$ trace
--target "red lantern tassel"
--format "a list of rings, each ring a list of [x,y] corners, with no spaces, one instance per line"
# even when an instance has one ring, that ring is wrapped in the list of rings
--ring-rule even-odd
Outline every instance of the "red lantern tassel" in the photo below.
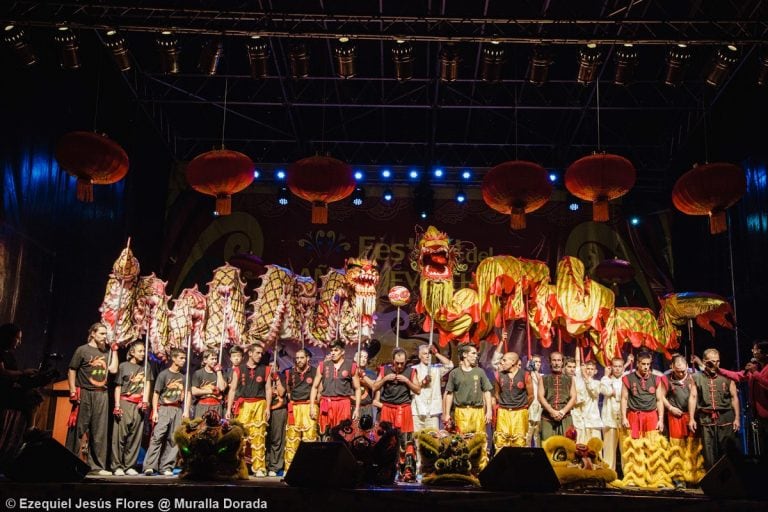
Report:
[[[227,194],[221,194],[216,196],[216,201],[215,210],[216,214],[222,216],[231,214],[231,195]]]
[[[710,212],[710,233],[714,235],[727,231],[727,218],[725,210],[718,210]]]
[[[311,218],[311,224],[328,224],[328,204],[324,202],[320,201],[315,201],[312,203]]]
[[[604,222],[609,220],[609,204],[607,200],[598,199],[594,201],[593,206],[593,221],[598,222]]]
[[[521,230],[526,228],[526,223],[525,210],[513,208],[510,213],[510,223],[511,229],[516,230]]]
[[[91,179],[77,178],[76,191],[77,199],[82,202],[93,202],[93,185]]]

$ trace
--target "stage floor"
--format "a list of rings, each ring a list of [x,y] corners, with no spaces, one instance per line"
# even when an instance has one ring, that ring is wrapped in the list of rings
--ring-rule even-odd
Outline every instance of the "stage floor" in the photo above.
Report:
[[[454,511],[468,512],[518,510],[529,512],[555,511],[560,512],[624,512],[711,511],[736,510],[740,512],[766,510],[766,502],[750,500],[718,500],[707,497],[699,490],[671,491],[616,490],[562,491],[554,493],[516,493],[488,492],[474,488],[435,488],[414,484],[348,489],[312,489],[287,486],[280,478],[252,478],[248,481],[226,482],[196,482],[161,476],[139,477],[89,477],[78,483],[29,483],[0,481],[0,501],[3,510],[153,510],[163,512],[190,510],[244,510],[361,512]]]

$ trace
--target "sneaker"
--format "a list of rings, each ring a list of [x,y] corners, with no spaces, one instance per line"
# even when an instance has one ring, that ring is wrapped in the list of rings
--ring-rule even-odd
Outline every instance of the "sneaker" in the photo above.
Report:
[[[111,476],[113,475],[112,472],[105,470],[101,469],[103,470],[95,470],[88,473],[92,476],[98,476],[102,477]]]
[[[145,476],[151,476],[154,474],[154,470],[150,468],[148,468],[144,470],[143,473]]]
[[[129,476],[135,476],[139,474],[135,469],[131,468],[129,468],[129,469],[125,471],[125,474]]]
[[[277,477],[277,473],[274,471],[269,470],[267,474],[268,477]]]
[[[118,468],[118,469],[113,472],[113,475],[116,476],[125,476],[126,473],[125,473],[123,469]]]
[[[164,476],[173,476],[173,470],[169,469],[167,469],[162,472],[163,477]]]
[[[254,476],[258,478],[262,478],[266,476],[265,475],[264,471],[260,470],[256,470],[258,471],[255,471]]]

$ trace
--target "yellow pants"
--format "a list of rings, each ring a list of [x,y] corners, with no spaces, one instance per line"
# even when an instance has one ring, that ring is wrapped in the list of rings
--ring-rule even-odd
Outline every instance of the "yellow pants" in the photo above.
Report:
[[[497,453],[504,446],[522,447],[526,447],[526,438],[528,426],[528,409],[510,410],[499,407],[497,411],[497,416],[496,427],[494,433],[494,446]]]
[[[671,462],[672,472],[674,480],[684,481],[688,486],[697,486],[705,474],[704,467],[704,461],[702,453],[701,439],[698,437],[686,437],[681,439],[677,438],[670,438],[669,441],[670,448],[668,457]]]
[[[476,432],[486,434],[485,412],[485,408],[458,407],[453,409],[453,416],[454,422],[459,432],[463,434],[472,433]],[[488,464],[488,454],[487,450],[483,450],[483,456],[480,463],[480,469],[482,469]]]
[[[266,431],[268,423],[266,417],[266,409],[267,405],[265,400],[261,400],[256,402],[247,402],[243,403],[236,417],[237,421],[243,424],[248,437],[248,442],[250,443],[252,460],[252,470],[266,472],[265,453],[265,441]]]
[[[298,448],[301,441],[314,442],[318,440],[317,426],[317,422],[310,417],[310,404],[293,404],[293,424],[287,424],[286,429],[285,452],[285,462],[284,469],[287,472]]]
[[[624,475],[622,482],[623,486],[631,486],[657,488],[669,488],[674,487],[672,480],[672,470],[671,466],[674,461],[670,460],[669,441],[657,431],[651,431],[643,433],[641,438],[633,439],[630,432],[626,429],[622,429],[620,438],[621,454],[621,462]]]

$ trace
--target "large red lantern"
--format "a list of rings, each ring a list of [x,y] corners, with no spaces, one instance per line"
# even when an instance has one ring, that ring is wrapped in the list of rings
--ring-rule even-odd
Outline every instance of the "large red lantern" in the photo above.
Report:
[[[599,153],[584,157],[572,163],[565,172],[565,185],[569,192],[578,198],[593,202],[593,221],[600,222],[610,220],[608,202],[624,195],[634,186],[636,178],[636,170],[632,163],[625,158],[614,154]]]
[[[734,164],[726,163],[712,163],[696,166],[681,176],[676,182],[672,192],[673,203],[678,210],[689,215],[710,215],[710,234],[718,234],[727,230],[727,220],[725,210],[737,202],[744,194],[746,190],[746,178],[743,170]]]
[[[84,202],[93,202],[93,184],[104,185],[116,183],[128,173],[129,161],[128,156],[121,146],[104,135],[91,132],[78,131],[65,134],[59,141],[55,149],[55,157],[59,166],[71,175],[77,178],[77,199]]]
[[[236,151],[223,149],[213,150],[199,155],[190,162],[186,169],[187,181],[193,189],[204,194],[214,196],[216,200],[215,212],[219,215],[229,215],[231,211],[231,195],[243,190],[251,184],[254,178],[254,163],[248,156]]]
[[[299,160],[288,169],[287,180],[287,186],[295,195],[312,203],[312,210],[311,223],[316,224],[326,224],[328,220],[328,204],[346,198],[354,191],[355,185],[352,169],[349,165],[332,157],[316,155]]]
[[[548,178],[547,171],[541,166],[532,162],[515,160],[502,163],[493,168],[485,175],[481,187],[484,201],[490,207],[498,212],[510,215],[511,228],[517,230],[526,228],[525,214],[532,212],[546,204],[552,194],[552,186]]]

